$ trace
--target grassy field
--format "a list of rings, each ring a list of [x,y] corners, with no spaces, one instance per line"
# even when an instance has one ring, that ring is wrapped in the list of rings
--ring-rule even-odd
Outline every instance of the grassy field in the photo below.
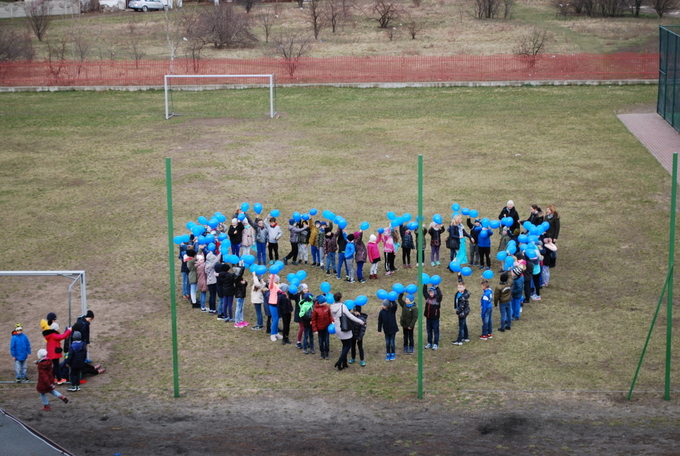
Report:
[[[243,200],[282,210],[283,216],[314,207],[344,215],[353,230],[366,219],[374,229],[386,223],[386,211],[416,213],[416,155],[424,154],[424,203],[426,218],[437,212],[448,216],[453,201],[494,219],[509,197],[525,218],[530,204],[555,204],[563,219],[558,265],[541,302],[528,304],[521,321],[489,343],[476,340],[460,348],[449,344],[457,330],[453,309],[454,278],[442,268],[425,267],[425,272],[442,274],[444,297],[441,350],[425,352],[425,388],[447,402],[460,390],[620,391],[628,389],[666,272],[670,177],[615,117],[617,112],[652,109],[656,87],[598,87],[367,90],[322,88],[278,90],[279,119],[267,119],[264,90],[194,92],[195,112],[209,112],[211,117],[190,116],[162,119],[162,92],[77,92],[0,94],[0,152],[0,227],[13,251],[6,257],[6,270],[85,269],[88,274],[88,300],[97,317],[93,331],[95,356],[111,368],[100,384],[101,394],[151,391],[151,395],[167,395],[172,384],[170,340],[164,157],[173,158],[175,235],[184,233],[185,222],[218,211],[228,214]],[[330,363],[271,342],[261,332],[235,329],[179,302],[180,379],[184,393],[202,398],[276,389],[318,389],[343,387],[384,398],[399,399],[416,388],[416,357],[398,356],[396,362],[384,363],[384,339],[377,335],[378,289],[415,281],[415,272],[401,269],[393,278],[352,285],[331,279],[332,288],[348,297],[368,294],[367,367],[339,377]],[[37,321],[52,309],[64,315],[63,281],[1,279],[0,322],[5,329],[22,320],[38,344]],[[663,382],[663,328],[658,326],[639,382],[639,390],[661,390]],[[468,323],[474,340],[480,332],[478,271],[470,279],[472,313]],[[308,267],[310,289],[316,292],[326,276]],[[142,384],[134,381],[140,366],[155,373]],[[0,371],[4,380],[12,375],[6,353]],[[246,320],[253,322],[253,309],[247,300]],[[339,342],[332,339],[332,356],[338,353]],[[282,275],[298,269],[288,265]]]
[[[677,25],[678,18],[666,17],[661,21],[655,16],[607,18],[579,18],[558,16],[550,1],[519,0],[514,4],[511,18],[481,21],[473,18],[471,2],[461,0],[424,1],[419,8],[405,1],[403,18],[397,25],[393,40],[371,20],[369,0],[360,0],[350,16],[334,34],[328,26],[322,30],[318,41],[314,42],[308,55],[315,57],[391,55],[454,55],[458,54],[483,55],[512,53],[517,41],[535,26],[551,33],[543,52],[564,54],[579,53],[602,53],[626,51],[642,52],[658,50],[658,25]],[[39,59],[47,56],[47,40],[54,46],[64,38],[71,44],[77,36],[87,45],[87,59],[133,59],[131,42],[139,40],[145,58],[166,59],[169,55],[164,28],[164,17],[162,13],[129,13],[89,14],[74,18],[64,17],[53,22],[43,42],[33,41]],[[251,11],[253,30],[259,41],[253,48],[217,50],[206,46],[202,58],[252,58],[275,54],[271,40],[266,42],[262,19],[266,16],[272,25],[271,36],[298,32],[305,35],[311,33],[306,9],[299,9],[296,3],[283,3],[276,6],[272,4],[260,4]],[[411,19],[423,24],[423,31],[412,41],[405,26]],[[0,20],[0,27],[24,28],[24,20]],[[205,4],[186,4],[184,12],[213,7]],[[184,56],[187,51],[180,46],[177,56]],[[73,46],[67,46],[67,56],[71,59]]]

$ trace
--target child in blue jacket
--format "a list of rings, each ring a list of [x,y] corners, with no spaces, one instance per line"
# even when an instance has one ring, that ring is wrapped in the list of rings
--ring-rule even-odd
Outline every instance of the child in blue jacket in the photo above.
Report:
[[[481,305],[482,331],[482,335],[480,336],[480,340],[487,340],[493,338],[492,329],[493,296],[493,292],[491,291],[487,280],[482,280],[481,285],[482,290]]]
[[[396,349],[395,345],[396,333],[399,331],[396,319],[396,303],[392,302],[385,298],[382,303],[382,308],[378,317],[378,333],[384,332],[386,344],[386,361],[396,360]]]
[[[493,230],[491,228],[482,226],[478,226],[473,229],[478,231],[478,244],[477,244],[480,260],[480,264],[479,268],[482,269],[486,268],[488,270],[491,266],[490,261],[491,239],[490,239],[493,234]]]
[[[23,332],[23,324],[17,323],[11,337],[10,348],[10,353],[14,360],[16,379],[16,383],[25,383],[29,381],[26,376],[27,366],[26,362],[31,352],[31,345],[28,337]]]
[[[521,264],[512,269],[512,274],[513,278],[511,294],[512,298],[511,303],[511,315],[513,320],[518,320],[521,314],[522,306],[524,299],[524,285],[523,268]]]

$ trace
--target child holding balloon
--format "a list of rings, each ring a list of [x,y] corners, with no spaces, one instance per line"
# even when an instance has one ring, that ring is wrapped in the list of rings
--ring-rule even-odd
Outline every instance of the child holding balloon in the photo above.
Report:
[[[441,238],[441,234],[445,231],[441,224],[442,219],[440,215],[436,214],[433,217],[433,221],[430,225],[428,232],[429,232],[431,238],[430,242],[431,250],[431,266],[440,265],[440,254]]]
[[[282,231],[280,227],[277,223],[276,216],[273,215],[274,211],[271,212],[267,218],[266,224],[268,231],[268,254],[270,262],[273,265],[276,260],[277,262],[279,258],[278,247],[278,242],[282,235]],[[276,211],[277,215],[280,212]]]
[[[362,312],[363,306],[367,302],[367,298],[364,296],[359,296],[356,300],[352,313],[365,323],[363,325],[357,324],[352,324],[352,331],[353,333],[351,351],[351,357],[348,362],[351,364],[355,362],[356,356],[356,349],[359,349],[360,366],[365,367],[366,365],[364,358],[365,354],[363,344],[363,339],[365,335],[368,314]]]
[[[439,341],[439,332],[440,314],[441,302],[443,298],[443,294],[438,286],[429,286],[429,289],[427,284],[423,286],[423,294],[425,298],[425,304],[424,315],[426,319],[427,335],[427,342],[426,349],[430,349],[437,350]]]
[[[385,263],[386,275],[391,275],[397,270],[394,264],[395,256],[395,251],[394,240],[392,236],[391,230],[388,226],[388,228],[379,228],[377,242],[379,243],[383,242],[383,252],[385,259]]]
[[[406,291],[399,294],[398,303],[402,310],[400,321],[402,327],[404,339],[403,346],[404,353],[412,354],[414,351],[414,330],[418,317],[418,309],[415,303],[415,298],[413,294],[407,293]]]
[[[482,292],[482,296],[480,300],[482,325],[482,335],[480,336],[480,340],[488,340],[493,338],[492,329],[493,293],[490,289],[489,284],[487,280],[482,280],[481,284]]]
[[[314,334],[318,336],[318,344],[322,359],[329,359],[329,345],[330,339],[328,327],[333,322],[333,318],[331,314],[330,306],[326,302],[325,295],[321,294],[315,298],[311,322],[311,326]]]
[[[356,272],[356,279],[361,283],[367,282],[363,275],[363,267],[367,259],[367,249],[366,245],[363,241],[363,230],[360,230],[354,233],[355,254]],[[364,226],[363,222],[361,226]]]
[[[377,237],[372,233],[369,237],[369,242],[367,245],[367,258],[370,263],[369,279],[376,279],[378,278],[377,274],[378,266],[381,257],[377,243]]]
[[[478,232],[478,244],[477,242],[480,260],[480,269],[485,269],[490,270],[491,264],[490,265],[491,236],[493,235],[493,231],[489,225],[489,219],[483,219],[480,227],[474,227]]]

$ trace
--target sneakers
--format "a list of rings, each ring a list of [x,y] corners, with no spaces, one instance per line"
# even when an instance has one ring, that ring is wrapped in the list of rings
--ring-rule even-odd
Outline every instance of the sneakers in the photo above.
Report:
[[[304,348],[302,352],[302,353],[307,354],[309,354],[308,350],[306,349],[308,348]]]
[[[425,347],[425,349],[429,349],[432,348],[432,345],[428,343]]]
[[[365,361],[363,360],[360,361],[360,366],[365,367],[366,365]]]
[[[463,339],[463,342],[470,342],[470,339]]]
[[[310,349],[310,353],[314,355],[315,354],[316,354],[315,350],[316,349],[312,348]]]
[[[274,337],[279,340],[283,339],[283,336],[280,334],[275,334]]]
[[[413,354],[414,352],[414,347],[409,347],[409,354]]]
[[[435,266],[435,262],[431,262],[431,266],[435,267],[433,266]]]
[[[47,405],[45,405],[39,410],[42,411],[51,411],[51,407],[48,403]]]
[[[504,332],[505,330],[505,328],[499,328],[497,329],[501,332]]]
[[[391,354],[389,353],[387,353],[385,359],[386,361],[390,361],[391,359]]]
[[[253,330],[260,330],[264,327],[260,326],[256,326],[258,325],[254,326],[250,329]]]
[[[478,338],[481,340],[487,340],[488,338],[488,336],[487,335],[483,335]]]
[[[277,340],[277,339],[276,335],[272,335],[271,334],[270,339],[272,342],[276,342]]]
[[[222,321],[225,321],[226,319],[222,316],[218,316],[217,315],[216,320]]]
[[[296,348],[301,349],[303,348],[302,344],[300,343],[302,342],[296,342]]]
[[[15,383],[21,383],[22,381],[22,379],[21,378],[17,378],[15,381]]]
[[[539,296],[535,294],[531,296],[531,299],[534,300],[540,300],[540,296]]]
[[[457,345],[460,346],[464,344],[460,341],[452,341],[452,342],[453,345]]]
[[[442,264],[441,263],[440,261],[436,261],[436,265],[438,266]]]
[[[349,364],[353,364],[355,361],[355,359],[349,359],[348,362]]]
[[[396,358],[396,353],[391,353],[390,356],[390,360],[395,360]]]
[[[403,346],[403,353],[405,354],[409,353],[409,349],[406,345],[404,348]]]
[[[58,398],[60,399],[66,404],[68,404],[69,400],[66,396],[63,395]]]
[[[61,379],[57,381],[56,382],[57,385],[61,385],[65,383],[68,380],[64,379]]]
[[[366,281],[367,280],[363,278],[359,280],[359,283],[365,283]]]
[[[201,312],[208,312],[208,309],[204,308],[201,308]]]
[[[488,339],[492,339],[493,337],[493,335],[492,334],[488,334],[487,337]]]
[[[25,377],[19,380],[21,380],[21,383],[29,383],[29,379]]]
[[[438,349],[438,345],[437,344],[433,344],[432,349],[432,350],[436,350]]]
[[[67,391],[75,392],[77,391],[81,391],[80,387],[78,386],[72,386],[68,388]]]

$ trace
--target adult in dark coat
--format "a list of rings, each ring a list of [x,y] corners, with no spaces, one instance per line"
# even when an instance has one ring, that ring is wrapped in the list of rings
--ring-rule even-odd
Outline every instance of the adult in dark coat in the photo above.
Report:
[[[501,211],[499,215],[499,219],[506,217],[510,217],[513,219],[513,223],[510,228],[510,232],[513,233],[519,228],[519,222],[520,218],[513,201],[509,200],[506,205]]]

